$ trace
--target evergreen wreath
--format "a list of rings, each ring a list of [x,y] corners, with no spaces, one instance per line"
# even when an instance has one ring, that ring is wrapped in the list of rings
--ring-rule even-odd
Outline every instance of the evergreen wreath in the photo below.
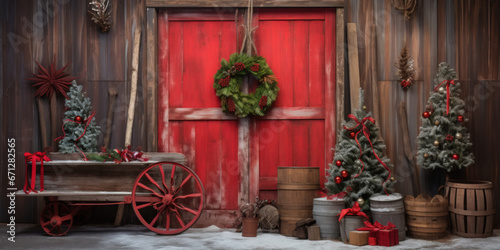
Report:
[[[214,76],[214,82],[213,86],[216,91],[216,95],[220,98],[223,112],[232,112],[239,117],[245,117],[251,114],[253,115],[264,116],[265,111],[269,109],[277,97],[277,92],[279,91],[277,79],[270,68],[265,59],[261,56],[249,56],[245,54],[235,53],[230,56],[228,63],[224,58],[221,62],[221,67]],[[243,80],[246,75],[253,75],[259,81],[259,85],[254,93],[245,94],[241,92],[240,87]]]

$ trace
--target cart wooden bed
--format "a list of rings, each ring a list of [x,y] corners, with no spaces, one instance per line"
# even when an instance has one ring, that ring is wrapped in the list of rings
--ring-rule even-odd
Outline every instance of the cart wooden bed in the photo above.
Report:
[[[185,161],[184,155],[177,153],[145,153],[144,157],[149,158],[149,161],[143,162],[138,161],[115,163],[77,160],[72,156],[51,153],[49,157],[52,161],[44,162],[44,191],[34,192],[27,194],[22,190],[17,191],[16,195],[32,197],[45,197],[46,204],[40,216],[40,224],[46,233],[53,236],[61,236],[67,234],[73,225],[76,218],[86,211],[89,206],[123,204],[131,204],[136,215],[143,225],[152,231],[159,234],[172,235],[182,233],[194,224],[200,216],[204,207],[205,197],[203,185],[197,175],[189,168],[184,165]],[[36,190],[40,190],[40,163],[37,162],[37,173]]]

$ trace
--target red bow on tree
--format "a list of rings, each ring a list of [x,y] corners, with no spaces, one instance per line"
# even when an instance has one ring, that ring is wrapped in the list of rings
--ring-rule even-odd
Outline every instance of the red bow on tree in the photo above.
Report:
[[[363,212],[362,212],[358,202],[355,202],[352,208],[350,208],[342,209],[339,217],[339,222],[341,221],[344,216],[348,215],[361,216],[367,218],[365,219],[369,219],[367,215]]]
[[[358,140],[358,135],[361,131],[363,133],[369,142],[374,155],[377,159],[384,167],[389,173],[386,179],[383,183],[384,184],[389,180],[391,173],[390,169],[388,167],[378,156],[375,151],[372,143],[370,139],[370,134],[369,130],[366,126],[365,124],[367,121],[371,122],[375,125],[375,120],[371,117],[365,117],[360,123],[359,121],[354,115],[350,114],[349,113],[348,117],[356,122],[355,126],[351,128],[347,128],[345,125],[344,128],[345,129],[349,131],[357,131],[355,134],[355,140],[358,145],[360,152],[360,154],[359,159],[362,165],[361,171],[356,175],[352,177],[355,178],[357,177],[363,172],[364,168],[364,163],[361,158],[362,157],[362,153],[363,151],[360,144]],[[388,194],[387,190],[384,187],[384,191]],[[361,125],[361,129],[357,128]]]
[[[37,152],[33,154],[27,152],[24,154],[25,158],[26,174],[25,180],[25,184],[23,189],[26,194],[28,194],[32,191],[36,193],[35,189],[36,175],[36,162],[39,161],[41,162],[40,175],[40,191],[44,191],[44,169],[43,162],[46,161],[50,161],[52,160],[48,157],[47,157],[45,152]],[[31,185],[28,185],[29,180],[28,176],[29,176],[28,166],[28,162],[32,161],[31,181]]]
[[[440,86],[444,83],[446,83],[447,99],[447,107],[446,114],[449,114],[450,98],[450,84],[456,85],[455,84],[454,80],[443,80],[440,84],[435,87],[434,92],[436,92]]]

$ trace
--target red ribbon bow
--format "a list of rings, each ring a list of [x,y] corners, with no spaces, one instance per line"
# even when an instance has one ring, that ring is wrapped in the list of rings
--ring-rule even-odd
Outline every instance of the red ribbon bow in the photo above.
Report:
[[[25,158],[26,174],[25,180],[25,184],[23,189],[26,194],[28,194],[32,191],[36,193],[35,189],[36,175],[36,162],[39,161],[41,162],[40,175],[40,191],[44,191],[44,169],[43,162],[46,161],[52,161],[47,157],[45,152],[37,152],[33,154],[27,152],[24,154]],[[32,161],[31,185],[28,185],[29,180],[28,176],[29,176],[28,166],[28,162]]]
[[[138,151],[133,151],[131,150],[131,146],[129,145],[126,149],[122,150],[115,149],[115,153],[116,151],[120,156],[123,159],[119,160],[115,160],[116,163],[119,163],[123,161],[129,162],[135,160],[142,161],[142,162],[150,160],[148,158],[144,158],[142,157],[143,153],[138,148]]]
[[[326,197],[328,201],[329,200],[333,200],[334,198],[343,199],[347,194],[348,193],[344,191],[336,194],[331,195],[327,195],[327,193],[323,191],[318,191],[319,196],[322,197]]]
[[[454,80],[443,80],[441,83],[434,88],[434,92],[436,92],[441,85],[446,82],[447,100],[447,109],[446,114],[449,114],[450,98],[450,84],[456,85],[455,84]]]
[[[377,159],[384,167],[389,173],[386,180],[382,183],[384,184],[388,181],[391,175],[391,172],[387,165],[379,158],[375,151],[372,143],[370,139],[370,134],[369,130],[366,126],[365,124],[368,120],[374,124],[375,124],[375,120],[371,117],[365,117],[360,123],[359,121],[354,115],[350,114],[349,113],[348,117],[356,122],[355,126],[351,128],[347,128],[345,125],[344,128],[345,129],[349,131],[353,131],[357,130],[355,134],[355,140],[358,145],[360,152],[360,154],[359,159],[362,165],[362,168],[360,172],[356,175],[351,178],[355,178],[359,176],[363,171],[365,166],[364,163],[361,158],[362,156],[362,149],[360,144],[358,140],[358,135],[360,132],[364,132],[363,133],[369,142],[374,155]],[[387,190],[384,188],[385,193],[388,194]],[[362,128],[358,129],[358,128],[361,124]]]
[[[92,120],[95,114],[95,110],[87,119],[82,122],[78,122],[70,119],[66,119],[63,124],[62,127],[63,132],[63,136],[57,138],[53,141],[57,141],[63,139],[66,135],[64,128],[64,126],[66,122],[79,123],[85,123],[85,127],[83,132],[75,141],[75,145],[78,150],[83,154],[84,158],[85,161],[89,161],[88,160],[84,152],[78,147],[77,142],[85,135],[87,128]]]
[[[396,226],[390,222],[389,221],[387,226],[385,226],[383,225],[377,221],[373,224],[372,224],[368,221],[364,221],[365,227],[359,228],[355,230],[362,231],[378,232],[380,230],[390,230],[394,228],[396,228]]]
[[[361,216],[367,218],[365,219],[369,219],[367,215],[363,212],[362,212],[358,202],[355,202],[352,208],[350,208],[342,209],[340,214],[339,215],[339,222],[341,221],[344,216],[348,215]]]

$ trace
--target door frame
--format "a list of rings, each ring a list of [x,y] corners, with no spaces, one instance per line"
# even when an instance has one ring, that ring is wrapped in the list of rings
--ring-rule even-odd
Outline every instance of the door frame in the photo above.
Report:
[[[146,138],[145,147],[148,152],[156,152],[158,148],[158,107],[165,104],[158,104],[158,79],[166,76],[158,73],[158,10],[168,8],[202,8],[219,9],[223,12],[227,8],[237,8],[239,13],[246,13],[247,1],[233,1],[223,0],[215,1],[195,0],[186,2],[182,0],[146,0],[146,50],[143,54],[145,58],[142,74],[144,96],[146,111],[145,132]],[[344,0],[324,0],[312,1],[290,0],[280,1],[278,6],[276,2],[265,0],[254,0],[254,7],[278,7],[282,8],[286,7],[319,8],[317,7],[336,8],[335,12],[335,40],[336,61],[335,70],[336,77],[335,82],[335,101],[336,113],[335,111],[334,133],[340,128],[340,124],[344,119],[344,73],[345,69],[344,64],[345,45],[344,4]],[[256,173],[250,173],[251,158],[249,154],[249,147],[244,148],[240,146],[238,154],[239,161],[240,185],[240,192],[238,192],[238,199],[240,202],[245,201],[253,201],[258,194],[259,190],[259,185],[249,185],[258,180],[258,168]],[[251,133],[250,124],[248,124],[247,129],[239,129],[238,134],[239,138],[250,138]],[[168,108],[164,118],[168,125]]]

